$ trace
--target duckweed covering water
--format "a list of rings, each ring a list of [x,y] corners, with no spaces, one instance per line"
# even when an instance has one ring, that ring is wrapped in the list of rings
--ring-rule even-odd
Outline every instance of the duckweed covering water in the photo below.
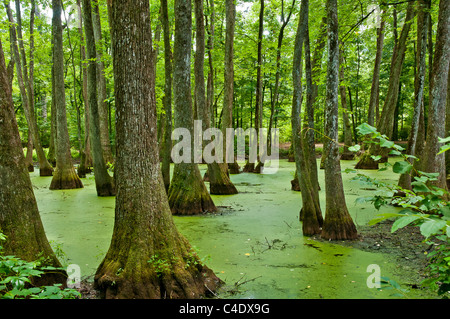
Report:
[[[381,275],[395,280],[401,284],[405,283],[404,273],[387,256],[380,253],[364,251],[337,243],[319,241],[302,236],[300,223],[298,217],[301,205],[301,194],[290,190],[290,184],[295,168],[293,164],[281,159],[279,171],[272,175],[264,175],[243,173],[230,176],[240,193],[236,195],[212,197],[219,209],[219,213],[199,216],[173,217],[180,232],[185,235],[204,261],[226,284],[219,298],[359,298],[391,298],[392,291],[378,291],[367,286],[367,279],[372,273],[366,271],[369,265],[375,264],[380,267]],[[77,264],[81,267],[82,277],[91,280],[96,269],[108,249],[113,228],[115,199],[97,197],[93,175],[83,179],[84,189],[53,191],[48,189],[52,177],[40,177],[37,172],[31,174],[35,193],[47,235],[53,246],[62,249],[63,255],[59,256],[62,262]],[[378,213],[370,204],[355,204],[356,198],[371,195],[375,190],[350,179],[355,175],[343,173],[347,205],[357,227],[364,225]],[[364,171],[369,175],[382,179],[395,181],[397,176],[388,171],[381,172]],[[322,169],[319,175],[322,210],[325,214],[325,188]],[[424,290],[413,290],[408,293],[409,298],[429,298]],[[342,169],[353,168],[355,161],[342,161]],[[207,168],[201,164],[202,173]]]

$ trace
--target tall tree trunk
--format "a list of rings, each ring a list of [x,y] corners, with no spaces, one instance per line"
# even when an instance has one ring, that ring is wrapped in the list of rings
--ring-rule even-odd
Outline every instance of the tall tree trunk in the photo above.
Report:
[[[164,119],[163,147],[162,168],[162,174],[166,192],[168,191],[170,184],[170,167],[172,143],[171,137],[172,131],[172,68],[172,53],[170,41],[170,32],[168,10],[167,0],[161,0],[161,20],[163,32],[164,44],[165,80],[164,93],[164,100],[163,98],[165,116]]]
[[[0,181],[0,230],[7,238],[6,242],[2,243],[4,255],[13,255],[30,262],[42,258],[47,266],[62,267],[48,242],[39,213],[28,171],[25,165],[25,160],[14,110],[11,87],[9,83],[2,45],[0,40]],[[39,285],[50,285],[54,283],[62,283],[66,280],[64,274],[60,273],[44,275],[32,284]]]
[[[214,77],[214,73],[213,56],[215,33],[215,13],[214,0],[209,0],[209,16],[210,16],[208,32],[208,40],[207,44],[208,56],[208,66],[209,66],[207,82],[207,94],[206,103],[209,110],[211,116],[210,125],[211,127],[215,127],[214,104],[214,95],[215,89],[214,82],[215,84]],[[208,20],[206,20],[206,24],[208,27]]]
[[[371,91],[370,96],[368,111],[368,124],[375,127],[377,119],[376,112],[379,101],[379,85],[380,71],[382,58],[382,54],[384,42],[384,34],[386,14],[387,10],[383,9],[380,19],[381,19],[379,27],[377,29],[377,39],[376,52],[374,64],[374,69],[372,77]]]
[[[78,175],[81,177],[85,177],[87,173],[91,173],[92,161],[93,163],[91,151],[90,140],[89,109],[89,105],[87,95],[87,68],[83,62],[86,60],[86,56],[84,44],[84,39],[82,27],[83,23],[81,4],[81,0],[77,0],[78,19],[79,23],[77,27],[80,38],[80,71],[80,82],[82,86],[81,91],[81,99],[84,105],[84,124],[85,130],[84,134],[83,149],[80,158],[80,164],[78,167]]]
[[[318,189],[313,186],[310,176],[311,174],[310,163],[304,149],[307,145],[307,141],[302,137],[301,122],[302,82],[301,84],[302,71],[302,49],[306,36],[307,38],[309,2],[308,0],[302,0],[300,10],[300,15],[295,42],[293,62],[293,85],[294,89],[291,121],[292,127],[292,136],[296,166],[302,197],[302,208],[300,214],[300,218],[302,222],[302,230],[304,236],[310,236],[320,233],[323,220],[317,195]],[[309,89],[311,89],[311,78],[309,78]]]
[[[30,85],[34,82],[29,82],[28,70],[21,28],[20,5],[16,0],[16,13],[18,18],[17,31],[14,25],[14,21],[11,10],[8,3],[5,2],[8,18],[10,22],[10,36],[16,68],[18,82],[25,114],[29,129],[30,129],[34,147],[36,150],[39,162],[40,176],[52,176],[53,172],[53,169],[45,156],[45,153],[42,147],[34,105],[34,94],[32,91],[35,89]],[[34,43],[33,36],[31,36],[30,43],[33,47],[30,47],[31,53],[34,49]],[[31,21],[35,20],[33,11]],[[34,59],[32,54],[30,58]]]
[[[223,155],[225,160],[226,155],[225,149],[227,143],[226,132],[226,128],[233,128],[233,121],[232,117],[233,113],[234,80],[234,38],[235,28],[236,6],[235,1],[231,0],[225,0],[226,20],[225,52],[224,65],[224,92],[222,114],[221,121],[222,119],[222,129],[224,145],[224,150]],[[228,164],[229,173],[234,174],[239,174],[239,166],[236,161]],[[234,145],[234,139],[233,141],[229,141],[230,145]],[[226,160],[223,161],[226,163]]]
[[[196,46],[194,70],[195,76],[195,98],[199,117],[202,121],[203,126],[202,131],[210,129],[210,108],[206,105],[205,94],[204,67],[205,43],[205,32],[203,14],[203,0],[194,0],[196,27]],[[215,161],[208,164],[208,174],[210,185],[210,193],[218,195],[228,195],[237,193],[237,189],[231,181],[228,172],[226,163],[219,163]]]
[[[98,73],[96,59],[96,44],[94,35],[94,31],[92,15],[92,8],[90,0],[83,0],[83,15],[85,23],[84,25],[86,40],[88,67],[88,95],[90,115],[90,121],[89,126],[90,132],[90,144],[92,147],[95,183],[98,196],[115,196],[115,191],[114,182],[112,178],[108,173],[105,160],[103,153],[103,148],[101,136],[100,121],[100,103],[97,103],[98,99],[97,94],[97,83],[100,84],[97,75]]]
[[[415,156],[416,152],[417,139],[419,131],[419,124],[424,98],[424,92],[426,68],[427,38],[430,16],[428,11],[431,3],[427,0],[420,0],[417,21],[417,47],[418,49],[416,54],[417,68],[415,80],[415,88],[414,111],[411,125],[411,129],[406,150],[406,154]],[[400,176],[398,185],[404,189],[411,190],[411,175],[407,173]],[[413,164],[413,159],[409,157],[409,161]]]
[[[134,1],[112,0],[111,5],[111,21],[114,79],[117,114],[116,130],[117,142],[117,155],[115,165],[117,180],[117,191],[115,211],[115,223],[110,247],[104,259],[97,270],[94,281],[96,286],[106,298],[200,298],[217,288],[221,282],[208,267],[201,263],[187,240],[179,233],[173,220],[161,176],[156,131],[156,106],[155,87],[148,82],[154,83],[154,75],[152,59],[150,25],[149,2],[145,0]],[[179,34],[179,16],[190,16],[186,11],[190,9],[190,3],[182,7],[177,0],[175,4],[177,18],[176,26],[175,65],[179,62],[178,58],[187,56],[185,51],[178,57],[179,35],[189,41],[190,27],[186,29],[188,34]],[[174,72],[174,81],[179,76]],[[187,17],[183,23],[189,24]],[[175,103],[180,103],[176,97]]]
[[[325,112],[326,120],[325,134],[329,139],[325,139],[324,150],[326,155],[325,164],[325,179],[326,207],[325,218],[321,236],[325,239],[336,240],[355,239],[357,236],[357,231],[352,219],[347,209],[342,180],[338,146],[336,142],[338,137],[338,118],[339,54],[338,19],[337,0],[327,0],[328,43],[327,93],[326,96],[326,108]]]
[[[100,136],[103,153],[103,157],[106,163],[113,163],[114,159],[111,147],[109,132],[108,117],[108,106],[106,101],[107,97],[106,79],[104,71],[105,67],[103,59],[102,33],[100,16],[98,0],[94,0],[92,7],[92,19],[95,43],[96,43],[96,55],[97,61],[96,65],[97,69],[97,91],[98,109],[100,128]]]
[[[431,97],[430,101],[425,152],[425,171],[439,174],[438,180],[433,182],[434,185],[441,188],[447,189],[445,163],[445,157],[443,153],[438,155],[439,149],[441,145],[437,139],[447,137],[448,132],[445,131],[446,100],[449,71],[450,55],[450,1],[440,1],[438,22],[432,74],[430,86],[430,93]]]
[[[175,31],[174,54],[174,71],[173,75],[174,89],[174,114],[175,120],[174,124],[175,128],[183,128],[189,130],[191,137],[194,137],[193,126],[193,113],[191,93],[190,72],[191,32],[192,28],[191,13],[191,2],[178,0],[175,3]],[[173,175],[168,194],[170,206],[173,214],[185,215],[200,214],[207,212],[213,212],[217,210],[208,192],[201,176],[197,163],[194,162],[193,152],[191,152],[189,162],[175,163]],[[194,150],[193,144],[191,140],[191,150]]]
[[[50,185],[50,189],[63,189],[82,188],[83,184],[75,171],[72,160],[70,149],[70,143],[67,122],[65,94],[64,79],[64,58],[63,53],[61,13],[62,9],[61,0],[52,0],[53,15],[52,20],[53,38],[54,42],[53,47],[53,63],[54,73],[52,79],[52,85],[54,88],[54,94],[53,98],[55,102],[55,109],[51,111],[57,111],[52,116],[56,115],[56,138],[55,142],[56,150],[56,168]]]
[[[377,128],[380,133],[386,135],[389,139],[392,138],[394,123],[394,113],[397,105],[400,77],[406,50],[409,31],[415,15],[414,2],[409,2],[407,9],[405,20],[400,36],[395,46],[391,62],[391,66],[388,89],[380,118],[377,124]],[[363,169],[378,169],[378,165],[379,161],[375,161],[372,157],[374,155],[381,155],[383,159],[382,161],[386,161],[387,157],[387,153],[378,144],[371,144],[368,150],[362,156],[354,168]]]
[[[339,91],[341,102],[342,113],[343,123],[343,127],[344,143],[343,152],[340,159],[345,160],[352,160],[354,157],[354,152],[349,151],[349,147],[353,144],[351,126],[348,114],[347,101],[346,90],[346,86],[342,83],[344,80],[344,58],[343,54],[344,54],[342,47],[340,53],[340,60],[339,79],[340,83],[339,87]]]

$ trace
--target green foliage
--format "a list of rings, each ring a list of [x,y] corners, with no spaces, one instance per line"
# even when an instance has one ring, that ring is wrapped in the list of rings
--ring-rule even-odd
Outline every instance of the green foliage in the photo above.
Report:
[[[46,271],[58,270],[57,268],[51,267],[46,267],[42,266],[43,261],[42,259],[32,262],[28,262],[14,256],[4,256],[2,252],[2,246],[0,246],[0,299],[72,299],[79,298],[81,295],[77,290],[68,288],[62,289],[60,284],[55,284],[52,286],[34,287],[32,284],[32,278],[41,276]],[[0,243],[6,240],[6,236],[0,232]]]
[[[424,286],[433,288],[440,296],[450,291],[450,207],[446,199],[449,191],[433,186],[431,182],[437,179],[439,173],[428,173],[420,171],[414,171],[412,178],[412,190],[403,189],[397,185],[381,182],[358,173],[354,179],[362,182],[371,184],[380,190],[372,196],[360,198],[356,202],[371,202],[378,211],[382,206],[394,204],[403,208],[397,212],[382,213],[369,222],[370,226],[382,221],[394,219],[391,228],[391,233],[409,225],[418,227],[426,242],[437,248],[429,254],[429,263],[427,267],[429,278],[422,282]],[[357,128],[362,135],[372,135],[372,143],[379,143],[381,147],[392,148],[393,155],[399,155],[403,158],[392,165],[393,172],[399,174],[411,174],[414,168],[410,161],[417,158],[399,152],[403,149],[389,141],[374,128],[365,123]],[[449,142],[450,138],[442,139],[442,142]],[[442,147],[441,151],[449,148]]]

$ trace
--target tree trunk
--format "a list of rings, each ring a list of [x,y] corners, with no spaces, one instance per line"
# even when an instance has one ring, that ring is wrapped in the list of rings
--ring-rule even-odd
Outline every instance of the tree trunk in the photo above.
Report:
[[[108,117],[108,106],[106,100],[107,98],[106,79],[104,71],[105,67],[102,56],[103,56],[102,33],[100,17],[98,0],[94,0],[92,7],[92,18],[94,37],[96,45],[96,55],[97,61],[96,65],[97,69],[97,91],[98,109],[100,128],[100,134],[101,144],[103,152],[103,156],[105,163],[113,163],[114,159],[111,147],[109,132]]]
[[[192,26],[190,1],[182,2],[177,0],[175,4],[175,31],[174,54],[174,71],[173,75],[174,87],[174,94],[175,128],[183,128],[189,130],[191,137],[194,137],[193,130],[193,113],[191,93],[190,72],[191,32]],[[173,175],[168,194],[170,206],[173,214],[182,215],[201,214],[207,212],[213,212],[217,210],[208,192],[201,176],[197,163],[195,163],[193,153],[191,152],[189,162],[175,163]],[[192,151],[194,148],[191,140]]]
[[[162,174],[166,192],[168,191],[170,184],[170,167],[172,143],[171,137],[172,129],[172,53],[170,41],[170,34],[168,10],[167,0],[161,0],[161,19],[164,41],[164,55],[165,71],[164,104],[164,109],[165,113],[164,122],[163,145],[162,170]]]
[[[417,46],[418,50],[416,54],[417,68],[415,80],[415,88],[414,111],[411,125],[411,129],[406,150],[406,154],[415,156],[416,152],[417,139],[419,130],[419,122],[423,103],[426,69],[427,38],[430,16],[428,11],[431,3],[426,0],[419,0],[419,6],[417,22]],[[411,190],[411,174],[407,173],[400,176],[398,185],[404,189]],[[413,164],[415,160],[409,158],[410,163]]]
[[[206,103],[205,96],[204,65],[205,43],[205,32],[203,14],[203,0],[194,0],[196,27],[196,46],[194,71],[195,75],[195,96],[197,108],[197,112],[203,124],[202,131],[210,129],[210,110]],[[210,194],[223,195],[237,194],[238,191],[230,179],[227,170],[227,164],[214,162],[208,164],[208,174],[210,185]]]
[[[61,10],[62,12],[61,0],[53,0],[52,4],[53,12],[53,16],[52,20],[54,44],[53,45],[53,62],[54,72],[52,80],[52,85],[54,88],[55,114],[52,114],[52,118],[56,114],[56,138],[55,142],[56,150],[56,168],[50,186],[50,190],[59,189],[65,189],[82,188],[83,184],[75,171],[72,161],[67,123],[64,78],[64,63],[62,35]]]
[[[377,39],[376,52],[374,64],[374,69],[372,77],[371,91],[370,96],[368,112],[368,124],[372,126],[376,126],[376,113],[377,107],[379,100],[379,85],[380,71],[382,58],[382,54],[384,42],[384,33],[386,14],[387,10],[383,9],[380,19],[381,19],[379,27],[377,29]]]
[[[341,48],[340,55],[340,60],[339,79],[340,83],[339,87],[339,91],[341,100],[341,104],[343,121],[344,148],[340,159],[345,160],[353,160],[354,156],[353,152],[349,151],[349,147],[352,146],[353,140],[352,142],[352,137],[351,126],[348,114],[347,106],[346,87],[342,82],[344,81],[344,60],[343,51]]]
[[[116,134],[117,138],[117,155],[115,165],[117,180],[117,191],[115,211],[115,223],[110,247],[95,276],[95,287],[99,289],[106,298],[200,298],[217,288],[220,281],[209,268],[202,264],[188,242],[178,231],[173,221],[162,179],[159,160],[156,130],[156,106],[155,87],[148,82],[153,83],[154,73],[152,59],[150,25],[149,2],[145,0],[137,1],[113,1],[111,3],[111,31],[117,114]],[[184,34],[179,34],[180,16],[190,16],[185,12],[190,9],[190,2],[183,8],[177,0],[175,4],[177,18],[176,23],[175,65],[178,66],[178,58],[188,56],[186,51],[178,52],[179,36],[184,38]],[[175,71],[174,79],[179,80],[179,75]],[[175,98],[175,105],[181,101]],[[187,27],[188,35],[191,27]],[[187,19],[182,22],[189,23]]]
[[[450,1],[440,1],[439,8],[439,14],[436,38],[432,75],[430,86],[431,102],[429,106],[429,111],[426,142],[425,149],[425,171],[439,174],[438,180],[431,183],[436,186],[447,190],[446,180],[445,159],[444,154],[437,154],[441,145],[437,139],[447,137],[448,132],[445,131],[446,100],[449,70],[450,56]]]
[[[0,40],[0,181],[0,230],[7,237],[6,242],[2,243],[4,255],[13,255],[27,261],[35,261],[41,258],[45,259],[44,266],[62,267],[48,242],[39,213],[30,178],[26,166],[14,110],[11,88],[9,84],[2,45]],[[38,285],[51,285],[55,283],[64,283],[66,278],[63,273],[57,272],[52,274],[46,274],[32,283]]]
[[[23,38],[21,30],[20,5],[16,0],[16,13],[18,18],[17,33],[14,24],[14,20],[8,3],[5,3],[5,5],[10,23],[10,36],[16,68],[18,82],[25,114],[29,129],[30,129],[34,147],[38,156],[40,172],[40,176],[52,176],[53,172],[53,168],[52,167],[46,158],[41,143],[39,130],[37,124],[37,119],[35,114],[34,101],[34,94],[31,92],[35,89],[30,84],[34,82],[29,82],[28,70],[23,42]],[[31,35],[30,44],[34,46],[33,36]],[[31,21],[35,20],[33,11]],[[34,48],[30,47],[31,52],[33,52]],[[20,52],[18,46],[17,42],[19,42]],[[33,54],[31,56],[33,59]]]
[[[225,148],[227,143],[226,132],[226,128],[233,128],[233,121],[232,117],[233,113],[234,78],[234,39],[235,27],[236,5],[233,0],[225,0],[226,20],[225,52],[224,65],[224,91],[222,115],[222,129],[224,145],[224,150],[223,154],[225,159],[226,155]],[[239,166],[235,160],[233,163],[227,163],[228,164],[229,173],[234,174],[239,174]],[[234,141],[229,141],[232,145],[234,145]],[[226,163],[226,160],[223,161]]]
[[[92,15],[92,8],[90,0],[83,0],[83,15],[85,23],[84,25],[86,40],[88,67],[88,93],[90,116],[90,121],[89,126],[90,132],[90,142],[93,159],[95,183],[98,196],[115,196],[115,191],[114,182],[108,172],[103,151],[104,150],[101,137],[100,120],[100,103],[97,103],[97,82],[100,86],[101,81],[98,81],[97,72],[98,74],[96,59],[96,44],[94,35],[94,31]]]
[[[394,114],[397,104],[400,78],[405,54],[409,31],[415,14],[414,6],[414,2],[409,2],[404,24],[399,39],[394,47],[394,51],[392,57],[388,89],[380,118],[377,124],[377,129],[380,133],[385,135],[390,139],[392,138],[393,128]],[[384,161],[386,161],[387,155],[386,151],[376,144],[371,144],[368,150],[362,156],[354,168],[361,169],[378,169],[378,165],[379,161],[375,161],[372,157],[374,155],[381,155]]]
[[[313,184],[311,180],[311,173],[310,163],[304,148],[307,146],[306,139],[302,137],[301,122],[301,112],[302,90],[301,78],[302,62],[302,49],[306,36],[307,38],[309,2],[308,0],[302,0],[300,10],[300,15],[295,42],[293,62],[293,85],[294,89],[291,122],[292,120],[292,137],[294,148],[294,152],[297,171],[302,198],[302,208],[300,214],[300,219],[302,223],[303,236],[310,236],[320,233],[323,220],[320,209],[317,193],[318,189]],[[309,78],[309,90],[311,87],[311,78]]]
[[[325,135],[329,137],[324,144],[324,151],[326,155],[325,166],[326,213],[321,235],[323,239],[336,240],[354,239],[357,238],[357,231],[346,205],[345,197],[342,180],[338,146],[336,142],[338,137],[338,117],[339,55],[338,23],[337,0],[327,0],[327,7],[328,37],[328,57],[327,80],[326,108],[325,112],[326,120]]]

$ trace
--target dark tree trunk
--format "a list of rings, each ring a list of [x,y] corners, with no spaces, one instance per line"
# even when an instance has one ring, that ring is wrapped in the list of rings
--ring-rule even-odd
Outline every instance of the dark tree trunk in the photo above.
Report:
[[[352,135],[351,126],[348,114],[346,90],[346,86],[341,83],[344,81],[344,58],[343,54],[345,54],[341,48],[340,55],[340,60],[339,79],[340,83],[339,88],[341,103],[343,123],[344,146],[342,155],[340,157],[341,160],[352,160],[354,157],[354,153],[348,150],[351,145],[352,146],[353,141],[352,140]]]
[[[193,141],[193,113],[191,93],[190,72],[191,32],[192,26],[190,1],[183,2],[177,0],[175,3],[175,31],[174,54],[174,71],[173,75],[174,87],[174,104],[175,128],[182,128],[189,129]],[[217,210],[207,190],[200,173],[198,166],[194,161],[194,157],[191,151],[191,155],[189,163],[175,163],[173,175],[168,194],[170,206],[173,214],[180,215],[184,215],[201,214],[207,212],[213,212]]]
[[[326,207],[325,218],[321,236],[325,239],[336,240],[355,239],[357,236],[357,231],[352,219],[347,209],[342,180],[338,146],[336,142],[338,137],[338,112],[339,62],[338,18],[337,0],[327,0],[327,7],[328,37],[328,63],[327,74],[326,117],[325,135],[329,137],[324,144],[324,151],[326,155],[325,164],[325,179]]]
[[[171,138],[172,128],[172,59],[172,53],[170,41],[170,32],[168,10],[167,0],[161,0],[161,20],[163,32],[164,44],[165,85],[164,88],[164,109],[165,113],[164,122],[163,145],[162,168],[162,173],[163,181],[165,186],[166,192],[169,190],[170,182],[170,170],[171,156],[172,142]]]
[[[56,168],[50,185],[50,189],[65,189],[82,188],[83,184],[75,171],[72,161],[67,123],[64,78],[64,63],[62,35],[61,10],[62,12],[61,0],[53,0],[52,4],[53,12],[52,24],[53,28],[53,66],[54,70],[52,80],[52,85],[54,89],[54,97],[53,95],[55,109],[53,111],[57,114],[52,114],[52,117],[56,115],[56,137],[55,141],[56,151]]]
[[[91,148],[93,159],[95,183],[98,196],[115,196],[115,190],[113,178],[109,175],[106,165],[106,158],[103,153],[104,148],[103,147],[101,135],[100,112],[100,103],[97,103],[98,99],[97,94],[97,83],[101,86],[101,82],[98,79],[97,74],[98,72],[96,58],[96,44],[94,34],[94,30],[92,18],[92,8],[90,0],[83,0],[83,15],[85,23],[84,25],[86,40],[88,67],[88,96],[90,115],[89,132]]]
[[[443,153],[438,155],[441,144],[437,139],[446,137],[449,133],[445,131],[446,100],[449,70],[450,56],[450,1],[440,1],[439,8],[439,14],[436,38],[432,75],[430,86],[430,100],[425,151],[425,171],[439,174],[438,180],[433,182],[434,185],[447,190],[445,168],[445,157]]]
[[[202,131],[204,131],[210,128],[210,110],[206,103],[205,96],[204,65],[205,43],[205,32],[203,14],[203,0],[194,0],[196,27],[196,41],[195,64],[194,70],[195,76],[195,95],[197,110],[197,112],[203,124]],[[238,192],[236,188],[230,179],[227,171],[227,167],[226,163],[218,163],[214,161],[213,163],[208,163],[208,176],[210,184],[210,194],[223,195],[237,194]]]
[[[39,213],[30,178],[26,166],[14,110],[11,87],[9,84],[2,45],[0,40],[0,181],[0,230],[7,237],[6,242],[2,243],[4,255],[13,255],[30,262],[43,258],[45,262],[44,266],[62,267],[48,242]],[[47,274],[32,283],[38,285],[51,285],[55,283],[64,283],[66,279],[63,273],[57,272],[52,274]]]

